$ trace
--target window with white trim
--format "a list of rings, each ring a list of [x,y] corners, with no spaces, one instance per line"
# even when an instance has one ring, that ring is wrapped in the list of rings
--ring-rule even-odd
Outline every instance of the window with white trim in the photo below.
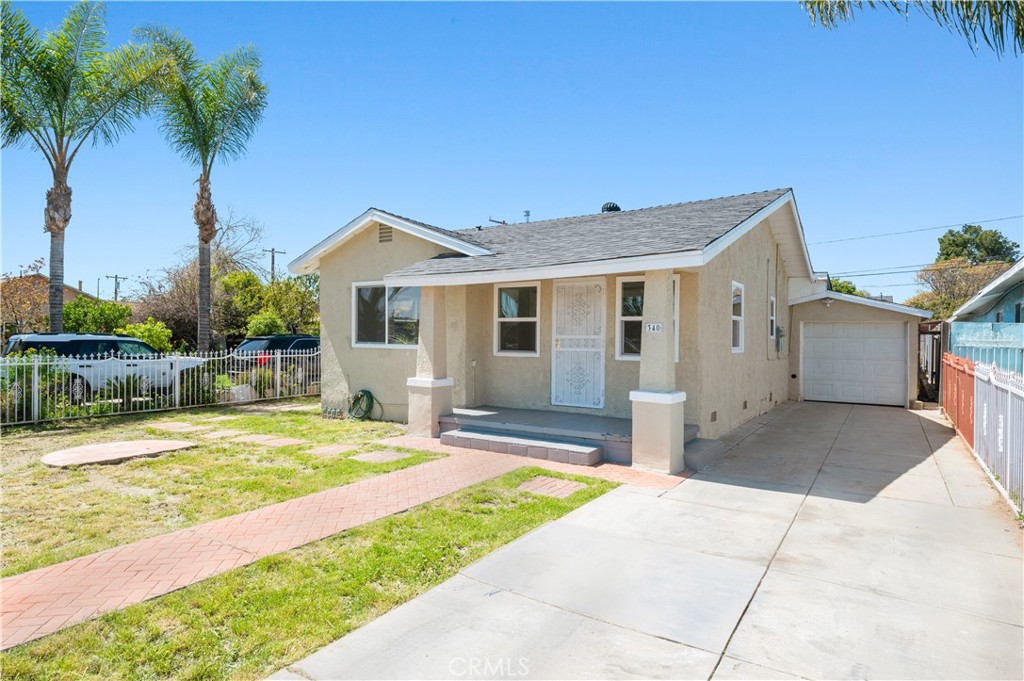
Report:
[[[628,276],[617,278],[616,311],[617,320],[616,327],[616,360],[640,361],[643,325],[644,291],[644,276]],[[679,326],[678,322],[679,296],[679,276],[675,275],[673,282],[673,317],[672,322],[675,350],[675,361],[679,362]]]
[[[744,350],[744,285],[737,282],[732,282],[731,299],[731,344],[732,352],[741,354]]]
[[[369,282],[353,284],[353,346],[379,346],[416,347],[418,343],[418,332],[420,312],[420,287],[389,287],[380,282]]]
[[[775,339],[777,334],[777,305],[775,296],[771,296],[769,302],[769,339]]]
[[[534,357],[539,356],[540,309],[539,294],[539,285],[535,283],[521,283],[523,284],[495,285],[495,299],[496,303],[494,337],[494,351],[495,355],[527,356]]]

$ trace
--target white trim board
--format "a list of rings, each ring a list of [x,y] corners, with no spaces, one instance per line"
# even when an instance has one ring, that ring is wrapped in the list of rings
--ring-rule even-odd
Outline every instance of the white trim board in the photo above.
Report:
[[[335,249],[370,225],[376,223],[390,227],[468,256],[493,255],[491,251],[437,231],[425,228],[413,222],[371,207],[362,214],[317,244],[289,263],[288,270],[294,274],[307,274],[318,270],[320,259],[329,252]]]
[[[886,302],[864,297],[832,291],[825,291],[788,301],[789,306],[793,306],[808,302],[829,298],[834,300],[862,305],[923,318],[927,319],[933,316],[931,312],[899,304]]]

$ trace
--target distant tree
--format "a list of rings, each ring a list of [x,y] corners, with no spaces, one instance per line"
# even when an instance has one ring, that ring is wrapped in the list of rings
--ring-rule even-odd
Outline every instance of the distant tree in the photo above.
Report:
[[[866,291],[863,291],[857,288],[851,281],[832,277],[830,281],[832,290],[836,292],[865,297],[868,295]]]
[[[152,276],[144,278],[136,292],[139,301],[136,306],[137,320],[143,320],[150,316],[164,322],[172,331],[175,344],[183,343],[192,348],[196,348],[198,336],[198,260],[193,246],[179,251],[179,263]],[[229,212],[228,217],[219,221],[217,233],[211,245],[212,275],[215,283],[234,272],[242,271],[260,260],[264,230],[258,221],[247,217],[236,217]],[[231,316],[229,294],[219,283],[212,288],[214,316],[212,332],[218,345],[222,345],[225,335],[244,335],[248,317],[260,308],[252,308],[241,318]],[[251,273],[258,280],[261,270]]]
[[[1008,238],[997,230],[990,229],[984,230],[980,225],[964,225],[958,230],[949,230],[938,239],[939,245],[937,261],[948,261],[961,258],[972,264],[978,264],[997,261],[1012,263],[1019,257],[1019,245]]]
[[[0,135],[3,147],[28,146],[36,149],[45,157],[52,174],[52,187],[47,191],[43,228],[50,236],[49,283],[49,327],[54,333],[62,331],[64,295],[64,237],[71,218],[71,189],[68,183],[69,171],[86,141],[113,143],[132,127],[133,121],[148,109],[160,78],[164,75],[166,62],[149,49],[131,44],[107,50],[104,5],[97,2],[82,2],[72,5],[59,28],[42,36],[8,0],[0,1],[0,35],[2,39],[0,71]]]
[[[264,310],[253,316],[249,321],[246,336],[257,336],[283,334],[287,331],[285,324],[281,317],[273,311],[269,310]]]
[[[946,319],[957,309],[994,278],[1009,268],[1009,263],[998,261],[974,265],[965,258],[956,258],[948,260],[938,261],[922,269],[916,276],[917,281],[928,290],[908,300],[909,305],[932,311],[937,319]]]
[[[99,300],[84,296],[79,296],[63,307],[63,327],[66,332],[75,333],[113,333],[115,329],[124,327],[128,322],[133,311],[129,305]]]
[[[258,52],[254,46],[241,47],[208,63],[199,58],[191,41],[177,33],[160,27],[148,27],[137,30],[136,34],[146,39],[161,53],[169,56],[174,65],[172,77],[166,80],[160,99],[163,132],[172,148],[199,170],[197,197],[193,207],[193,216],[198,229],[198,317],[197,346],[200,351],[208,350],[211,336],[210,321],[212,307],[211,292],[211,244],[217,232],[217,215],[211,193],[211,174],[217,161],[240,158],[261,120],[267,99],[267,90],[260,74],[262,63]]]
[[[127,324],[123,327],[116,329],[116,333],[128,335],[145,342],[161,353],[168,353],[172,351],[172,331],[162,322],[149,317],[145,322]]]
[[[263,309],[264,285],[254,272],[247,270],[239,270],[229,272],[214,282],[214,313],[212,322],[214,329],[227,336],[238,336],[245,335],[249,319]]]
[[[945,28],[966,38],[972,50],[978,46],[979,38],[999,55],[1004,54],[1008,40],[1015,54],[1024,51],[1024,4],[1017,0],[966,1],[960,0],[909,1],[889,0],[866,1],[855,0],[802,0],[800,4],[806,9],[814,23],[819,23],[829,30],[852,20],[855,14],[866,6],[870,8],[882,7],[908,18],[913,9]]]
[[[4,273],[0,285],[0,319],[3,323],[4,338],[13,333],[48,331],[48,295],[44,280],[38,276],[45,263],[42,259],[36,259],[30,265],[20,268],[21,272],[16,276],[11,273]]]
[[[272,311],[282,320],[289,331],[293,333],[319,333],[318,278],[312,279],[305,277],[292,277],[277,280],[264,287],[264,309]]]

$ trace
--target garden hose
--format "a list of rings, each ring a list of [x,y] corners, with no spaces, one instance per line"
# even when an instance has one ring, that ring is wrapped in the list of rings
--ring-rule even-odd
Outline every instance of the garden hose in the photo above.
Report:
[[[363,389],[353,395],[348,412],[349,417],[360,421],[371,420],[375,406],[380,407],[380,416],[383,416],[383,406],[373,395],[369,390]]]

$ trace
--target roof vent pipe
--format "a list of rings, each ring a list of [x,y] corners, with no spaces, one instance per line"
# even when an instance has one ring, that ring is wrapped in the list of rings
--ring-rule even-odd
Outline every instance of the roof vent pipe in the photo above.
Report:
[[[601,211],[602,213],[613,212],[617,212],[622,210],[616,203],[612,202],[607,202],[602,206]]]

